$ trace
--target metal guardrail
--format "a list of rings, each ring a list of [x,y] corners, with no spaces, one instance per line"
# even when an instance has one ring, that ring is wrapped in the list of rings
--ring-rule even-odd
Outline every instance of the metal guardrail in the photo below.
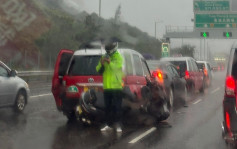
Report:
[[[29,76],[27,77],[34,76],[49,76],[53,75],[53,71],[20,71],[16,73],[18,74],[18,76],[22,77],[26,77]]]
[[[28,83],[33,82],[31,83],[36,82],[42,82],[47,81],[45,82],[51,81],[53,75],[53,71],[19,71],[18,70],[17,75],[23,79]]]

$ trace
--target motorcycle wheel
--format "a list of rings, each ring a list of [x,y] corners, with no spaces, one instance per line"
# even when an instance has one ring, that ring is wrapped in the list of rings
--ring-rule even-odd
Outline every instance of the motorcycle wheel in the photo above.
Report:
[[[167,103],[164,103],[163,107],[165,112],[159,117],[157,117],[157,120],[158,122],[168,119],[168,118],[170,115],[170,113],[168,107],[169,107]]]
[[[174,102],[174,100],[173,91],[171,87],[170,89],[169,100],[169,105],[168,106],[170,110],[173,106]]]

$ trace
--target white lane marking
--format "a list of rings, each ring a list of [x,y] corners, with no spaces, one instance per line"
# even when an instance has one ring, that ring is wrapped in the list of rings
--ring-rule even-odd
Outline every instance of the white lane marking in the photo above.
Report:
[[[192,104],[196,104],[202,101],[202,99],[198,99],[197,101]]]
[[[156,127],[152,127],[152,128],[148,130],[142,134],[130,141],[129,143],[133,144],[134,143],[135,143],[146,136],[152,132],[156,130]]]
[[[219,89],[220,91],[220,87],[217,88],[210,93],[212,94],[218,91]]]
[[[30,98],[34,98],[39,97],[52,95],[52,93],[48,93],[50,94],[44,94],[32,96],[30,96]]]

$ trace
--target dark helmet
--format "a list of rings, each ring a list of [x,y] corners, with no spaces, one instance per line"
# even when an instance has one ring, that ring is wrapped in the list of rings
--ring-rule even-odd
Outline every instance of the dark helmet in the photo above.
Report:
[[[118,47],[118,43],[120,41],[116,38],[110,38],[109,40],[105,41],[104,41],[106,53],[110,55],[114,53],[117,49]]]
[[[107,52],[109,55],[113,53],[117,50],[118,46],[118,43],[116,42],[111,42],[113,43],[109,43],[105,45],[106,54]]]

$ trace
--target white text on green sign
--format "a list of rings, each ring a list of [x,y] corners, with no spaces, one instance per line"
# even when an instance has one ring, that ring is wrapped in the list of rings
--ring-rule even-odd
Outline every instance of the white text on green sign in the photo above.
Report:
[[[229,1],[194,1],[194,11],[229,11],[230,9],[230,5]]]
[[[198,28],[236,28],[237,20],[237,14],[195,14],[195,26]]]

